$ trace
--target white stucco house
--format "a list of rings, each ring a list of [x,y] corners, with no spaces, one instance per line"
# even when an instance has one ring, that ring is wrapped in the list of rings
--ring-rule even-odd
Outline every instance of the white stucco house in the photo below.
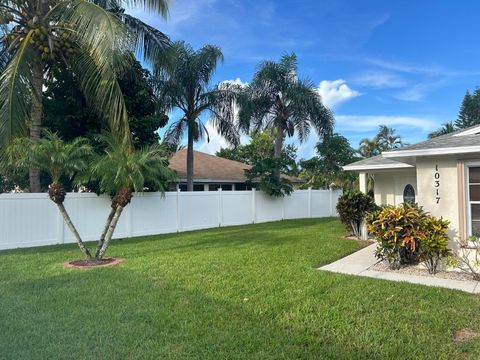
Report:
[[[374,194],[375,202],[379,205],[398,205],[406,201],[414,201],[434,216],[441,217],[450,221],[450,237],[463,243],[467,243],[469,235],[480,237],[480,126],[475,126],[470,128],[445,135],[416,144],[384,152],[378,156],[362,160],[345,166],[344,170],[358,172],[360,180],[360,189],[366,193],[367,187],[367,176],[371,175],[374,179]]]

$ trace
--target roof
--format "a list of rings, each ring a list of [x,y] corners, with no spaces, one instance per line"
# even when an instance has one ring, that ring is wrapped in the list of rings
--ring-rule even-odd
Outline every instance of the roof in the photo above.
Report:
[[[474,153],[480,153],[480,125],[476,125],[465,129],[440,136],[415,144],[383,152],[381,155],[361,160],[343,167],[347,171],[361,171],[374,170],[391,169],[414,168],[414,166],[403,161],[412,162],[407,158],[425,156],[463,154]],[[398,161],[393,159],[399,159]]]
[[[414,156],[442,155],[451,154],[460,154],[480,152],[480,124],[472,127],[437,137],[412,145],[390,150],[382,153],[382,156],[386,158],[392,158]]]
[[[398,161],[386,158],[380,155],[364,159],[345,166],[344,165],[343,170],[350,171],[371,170],[394,169],[412,168],[415,166]]]
[[[194,151],[194,182],[231,182],[235,183],[244,182],[247,180],[244,170],[252,168],[250,165],[197,151]],[[176,171],[180,181],[186,181],[187,176],[186,167],[187,150],[183,149],[173,154],[170,159],[169,166],[172,170]],[[281,176],[293,182],[302,182],[301,180],[295,177],[284,175]]]

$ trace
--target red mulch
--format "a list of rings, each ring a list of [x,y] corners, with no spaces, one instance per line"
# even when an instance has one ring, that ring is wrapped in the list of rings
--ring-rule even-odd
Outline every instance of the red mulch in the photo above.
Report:
[[[64,263],[63,265],[66,267],[73,268],[90,268],[95,267],[112,266],[124,261],[124,259],[122,258],[105,258],[103,259],[88,259],[76,260]]]

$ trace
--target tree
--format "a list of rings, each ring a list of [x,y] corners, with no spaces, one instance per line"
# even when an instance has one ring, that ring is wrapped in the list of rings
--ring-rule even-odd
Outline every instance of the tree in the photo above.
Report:
[[[343,166],[358,160],[357,152],[351,147],[347,138],[335,133],[316,145],[317,156],[307,160],[303,160],[299,163],[302,169],[300,176],[307,181],[305,187],[326,188],[333,186],[345,188],[351,188],[356,181],[356,177],[353,173],[348,173],[343,170]]]
[[[217,156],[251,165],[253,165],[261,161],[274,157],[274,152],[275,134],[268,131],[262,132],[258,131],[252,133],[250,143],[243,145],[239,145],[232,148],[222,148],[215,154]],[[297,175],[298,173],[296,158],[296,148],[292,145],[287,145],[282,148],[282,153],[281,157],[284,165],[282,169],[282,173],[290,175]]]
[[[323,105],[319,94],[311,81],[298,78],[297,58],[295,54],[281,56],[280,62],[267,61],[260,64],[251,83],[246,88],[238,98],[238,103],[240,108],[239,115],[240,126],[247,133],[252,126],[255,130],[276,128],[276,136],[274,154],[274,159],[280,160],[285,136],[293,137],[296,132],[300,142],[305,141],[310,133],[310,129],[312,126],[321,138],[331,134],[334,121],[333,116],[329,109]],[[275,176],[280,179],[280,168],[276,169]]]
[[[91,258],[91,254],[83,242],[67,211],[64,206],[64,201],[66,196],[66,192],[62,180],[64,177],[71,178],[79,172],[86,171],[88,164],[88,159],[92,154],[92,149],[86,139],[78,138],[68,143],[63,141],[57,134],[45,130],[45,136],[37,141],[23,137],[19,137],[13,140],[7,148],[6,155],[2,167],[8,166],[12,166],[19,169],[25,168],[26,169],[32,168],[38,171],[45,172],[50,177],[50,184],[48,188],[48,194],[50,198],[57,206],[66,224],[74,236],[79,247],[85,257]]]
[[[87,137],[92,141],[105,129],[104,122],[86,106],[85,98],[78,89],[75,77],[63,68],[55,67],[51,69],[51,75],[45,79],[45,90],[43,99],[44,109],[44,117],[43,122],[44,126],[59,134],[64,140],[70,140],[79,136]],[[155,96],[150,72],[142,68],[139,62],[134,60],[127,72],[117,77],[124,99],[128,115],[128,121],[134,147],[138,149],[144,146],[158,143],[160,139],[157,132],[158,128],[165,126],[168,118],[165,114],[157,112],[155,107],[157,100]]]
[[[174,109],[181,110],[182,116],[170,125],[165,136],[165,141],[175,147],[183,138],[185,131],[187,132],[187,191],[193,191],[193,144],[206,136],[208,141],[208,132],[201,118],[202,113],[211,115],[211,122],[230,143],[237,145],[239,141],[238,131],[234,122],[234,101],[236,94],[233,90],[234,85],[224,84],[210,87],[210,83],[218,62],[223,60],[223,54],[217,46],[207,45],[197,51],[193,50],[191,46],[183,42],[177,42],[172,46],[171,55],[172,63],[168,70],[156,69],[158,90],[158,96],[162,103],[162,107],[167,111]]]
[[[163,194],[167,187],[168,183],[176,179],[175,173],[168,168],[168,162],[165,149],[159,144],[149,146],[139,150],[133,150],[110,134],[104,134],[98,138],[106,145],[103,154],[94,156],[88,172],[78,180],[79,185],[88,181],[98,181],[101,192],[108,194],[112,197],[111,210],[102,233],[96,247],[95,255],[96,259],[102,259],[109,245],[123,209],[129,204],[133,196],[133,192],[143,192],[147,183]]]
[[[0,17],[4,25],[0,27],[0,55],[2,71],[0,78],[0,141],[5,143],[14,136],[26,133],[28,128],[31,139],[38,140],[41,134],[42,104],[42,95],[45,75],[53,65],[60,64],[79,76],[78,84],[90,107],[109,122],[112,130],[127,142],[129,135],[127,117],[124,101],[115,74],[124,70],[128,65],[125,55],[125,50],[133,48],[127,29],[117,15],[91,2],[84,0],[33,0],[27,3],[22,0],[0,0]],[[133,5],[141,4],[147,9],[165,14],[166,2],[162,0],[148,2],[133,1]],[[39,173],[33,169],[29,172],[31,191],[40,192]],[[105,5],[111,3],[100,2]]]
[[[374,156],[381,155],[380,154],[382,150],[377,137],[375,137],[371,139],[365,138],[360,141],[358,151],[363,158],[369,158]]]
[[[428,134],[428,138],[431,139],[439,136],[444,135],[451,133],[455,131],[455,127],[452,121],[448,123],[446,123],[442,124],[442,127]]]
[[[460,129],[464,129],[468,127],[480,124],[480,88],[477,87],[472,94],[467,90],[462,102],[459,113],[458,117],[454,124],[456,128]]]
[[[386,125],[379,125],[379,131],[377,135],[378,142],[380,147],[383,151],[389,150],[401,147],[404,145],[402,140],[400,136],[395,133],[395,129],[387,127]]]

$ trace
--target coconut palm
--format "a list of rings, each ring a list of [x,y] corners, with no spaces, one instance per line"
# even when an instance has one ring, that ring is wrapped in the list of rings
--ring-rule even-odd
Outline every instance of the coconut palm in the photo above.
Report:
[[[396,134],[395,129],[387,127],[386,125],[379,125],[379,131],[377,135],[378,142],[380,147],[384,150],[389,150],[397,148],[404,146],[404,144],[400,136]]]
[[[171,68],[166,71],[162,69],[156,69],[157,76],[156,80],[158,96],[163,101],[162,105],[166,112],[175,109],[181,110],[181,117],[172,123],[165,135],[165,141],[173,146],[181,142],[186,131],[187,134],[187,191],[193,191],[193,168],[194,164],[193,151],[194,143],[208,136],[208,132],[201,118],[201,114],[208,114],[213,125],[225,139],[235,146],[239,141],[238,131],[234,122],[234,100],[235,96],[234,85],[222,84],[211,87],[210,83],[218,62],[224,59],[221,51],[217,46],[207,45],[197,51],[193,50],[191,46],[183,42],[176,42],[172,47],[170,56],[172,60]]]
[[[13,136],[29,132],[32,139],[39,139],[41,134],[42,104],[41,100],[45,75],[52,66],[65,66],[76,78],[89,106],[108,121],[113,131],[128,141],[128,119],[123,97],[116,79],[116,73],[124,70],[128,65],[126,51],[133,49],[134,44],[125,24],[131,29],[135,27],[135,21],[118,11],[114,13],[106,9],[113,9],[113,5],[121,2],[102,1],[101,6],[86,0],[33,0],[26,2],[22,0],[0,0],[0,47],[0,68],[2,72],[0,76],[0,142],[5,143]],[[151,45],[151,37],[145,36],[146,30],[142,30],[137,22],[136,44],[147,57],[156,55],[155,47]],[[167,2],[163,0],[139,1],[129,1],[129,5],[141,5],[145,8],[164,15],[167,9]],[[38,172],[32,169],[30,173],[31,191],[38,192],[40,188]]]
[[[448,122],[450,123],[446,123],[442,124],[441,128],[438,129],[428,134],[428,137],[431,139],[439,136],[448,134],[453,132],[456,130],[454,125],[453,122]]]
[[[27,169],[31,168],[49,175],[51,182],[48,189],[48,194],[50,198],[57,206],[66,224],[74,236],[77,243],[81,251],[87,258],[91,258],[91,254],[84,244],[78,232],[64,206],[64,201],[66,196],[66,192],[61,180],[63,176],[71,178],[79,172],[85,171],[88,165],[88,159],[92,154],[92,149],[85,138],[77,138],[71,142],[65,142],[56,134],[45,130],[45,136],[37,141],[23,137],[19,137],[13,140],[7,148],[5,157],[3,157],[4,162],[3,166],[13,166]]]
[[[97,259],[101,259],[106,252],[123,209],[130,203],[134,192],[143,192],[147,183],[156,190],[165,193],[168,183],[176,179],[175,173],[169,169],[165,148],[158,144],[138,150],[133,150],[110,134],[104,134],[98,138],[105,146],[104,153],[94,156],[86,177],[80,178],[79,183],[85,182],[86,178],[89,180],[98,181],[101,192],[112,195],[111,210],[101,236],[97,245],[95,255]]]
[[[295,54],[281,56],[280,62],[266,61],[261,63],[258,68],[251,83],[245,90],[242,96],[238,96],[240,126],[247,133],[251,127],[255,130],[266,129],[274,129],[276,133],[274,159],[280,159],[285,136],[293,137],[296,133],[301,143],[309,137],[311,126],[321,138],[330,134],[333,128],[334,120],[332,113],[322,102],[321,98],[312,82],[308,80],[298,78],[297,58]],[[279,169],[276,177],[280,176]]]
[[[363,158],[368,158],[379,155],[381,153],[382,149],[382,148],[377,137],[375,137],[372,139],[365,138],[360,141],[358,151]]]

